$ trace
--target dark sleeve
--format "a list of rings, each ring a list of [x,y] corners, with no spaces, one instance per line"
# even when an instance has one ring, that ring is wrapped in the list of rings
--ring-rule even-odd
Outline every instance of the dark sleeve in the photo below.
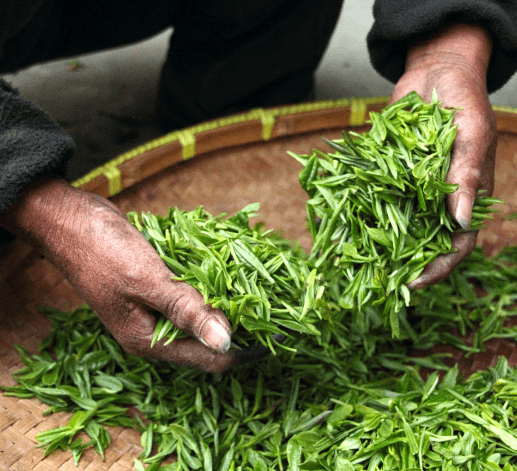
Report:
[[[64,176],[65,167],[74,150],[74,144],[72,138],[52,119],[39,108],[24,98],[4,80],[0,79],[0,212],[7,210],[20,196],[35,176],[51,171]],[[0,228],[0,246],[4,245],[13,237],[6,231]]]
[[[506,83],[517,69],[517,1],[511,0],[376,0],[374,7],[374,24],[368,35],[367,42],[372,64],[381,75],[395,83],[404,72],[405,61],[407,46],[416,35],[433,31],[446,24],[458,22],[478,22],[485,26],[491,33],[494,43],[487,79],[489,93],[498,89]]]

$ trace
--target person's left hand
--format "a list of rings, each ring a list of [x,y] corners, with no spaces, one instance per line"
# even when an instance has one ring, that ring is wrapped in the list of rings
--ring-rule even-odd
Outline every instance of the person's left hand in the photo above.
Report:
[[[458,190],[447,197],[449,212],[462,228],[469,229],[473,204],[479,189],[484,191],[485,196],[491,195],[493,190],[495,155],[497,138],[495,118],[488,97],[486,85],[486,73],[491,51],[491,43],[490,38],[484,29],[476,25],[457,24],[446,27],[428,38],[416,42],[408,51],[406,70],[394,88],[390,101],[394,102],[412,91],[416,91],[425,101],[430,102],[434,88],[443,107],[460,107],[455,116],[455,122],[458,126],[457,136],[452,149],[450,170],[446,181],[460,185]],[[450,254],[441,256],[427,266],[421,275],[408,285],[411,289],[422,288],[445,279],[452,271],[476,246],[477,232],[470,232],[452,234],[453,247],[457,250]]]

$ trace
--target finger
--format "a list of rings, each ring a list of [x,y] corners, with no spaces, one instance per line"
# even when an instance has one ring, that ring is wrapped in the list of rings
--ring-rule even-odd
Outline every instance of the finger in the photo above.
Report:
[[[157,342],[151,349],[150,344],[138,355],[147,358],[152,358],[171,363],[212,373],[222,372],[239,363],[239,359],[235,350],[231,350],[225,353],[219,353],[208,347],[202,344],[193,338],[185,338],[175,340],[167,345],[164,345],[165,341]],[[150,342],[149,338],[145,339]]]
[[[203,371],[215,373],[223,371],[240,362],[233,350],[222,354],[204,345],[194,338],[186,338],[175,340],[167,345],[165,339],[150,347],[157,320],[155,315],[141,308],[136,308],[131,311],[126,319],[124,327],[113,332],[117,340],[126,352],[140,357],[156,359],[172,363],[177,365],[195,368]]]
[[[231,345],[231,337],[232,331],[230,323],[222,311],[206,304],[201,293],[187,283],[171,279],[168,275],[166,280],[161,280],[161,283],[154,283],[152,289],[154,293],[149,293],[148,300],[153,300],[148,302],[150,306],[165,315],[176,327],[195,338],[209,348],[221,353],[227,352]]]
[[[185,338],[176,340],[167,344],[166,339],[157,342],[151,347],[153,334],[156,326],[156,316],[142,309],[135,309],[130,314],[123,330],[116,335],[117,340],[128,353],[142,357],[156,359],[182,366],[189,367],[212,373],[222,372],[233,366],[256,362],[270,354],[270,349],[258,343],[241,350],[232,350],[225,353],[219,353],[192,338]],[[276,336],[276,340],[280,342],[284,340],[282,336]]]
[[[165,346],[166,340],[158,342],[151,348],[146,348],[146,352],[145,356],[189,367],[193,367],[205,371],[214,373],[224,371],[229,368],[238,365],[242,365],[256,362],[271,354],[271,350],[267,347],[257,342],[256,344],[245,348],[232,350],[222,354],[199,344],[195,339],[190,338],[188,339],[178,339]],[[283,335],[278,334],[274,336],[276,341],[281,343],[287,338]],[[145,341],[151,341],[148,337]]]
[[[481,171],[479,167],[481,159],[486,154],[483,148],[480,153],[469,143],[462,142],[458,141],[454,146],[453,157],[448,175],[446,180],[452,183],[458,184],[458,190],[448,196],[447,201],[449,212],[460,226],[465,230],[469,229],[472,216],[472,209],[481,181]],[[471,159],[467,158],[469,155]]]
[[[481,113],[475,114],[478,118],[473,118],[471,114],[468,118],[464,116],[465,111],[458,111],[458,132],[452,150],[451,164],[447,178],[449,182],[459,184],[458,190],[448,196],[448,205],[450,213],[463,229],[469,230],[472,214],[472,209],[479,189],[485,190],[484,195],[488,196],[492,194],[496,144],[497,140],[495,120],[491,111],[485,116],[477,116]]]
[[[203,296],[193,287],[184,282],[172,278],[173,274],[161,259],[157,252],[145,238],[133,227],[126,221],[124,228],[131,228],[131,234],[124,239],[124,247],[130,253],[138,254],[138,262],[134,261],[123,256],[116,258],[115,265],[109,267],[114,274],[114,283],[123,283],[117,292],[114,298],[118,299],[122,296],[122,301],[132,306],[148,307],[150,311],[158,311],[167,317],[177,328],[194,337],[208,347],[222,353],[227,352],[231,344],[231,325],[222,311],[205,304]],[[117,328],[121,321],[117,316],[102,316],[110,324],[108,328],[112,331]],[[115,310],[121,310],[120,300],[111,308]],[[126,323],[127,310],[120,314]],[[120,250],[120,244],[115,249]]]
[[[472,252],[476,245],[477,235],[477,231],[453,234],[451,237],[452,241],[452,246],[456,251],[449,254],[439,256],[431,263],[427,265],[419,277],[407,285],[409,289],[420,289],[426,287],[444,280],[464,258]]]

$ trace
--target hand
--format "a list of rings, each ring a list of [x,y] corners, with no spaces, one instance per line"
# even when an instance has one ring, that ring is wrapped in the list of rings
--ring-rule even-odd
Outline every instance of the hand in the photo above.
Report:
[[[463,229],[469,229],[473,204],[479,189],[485,190],[484,195],[489,196],[493,192],[495,154],[497,138],[495,118],[488,97],[486,85],[486,73],[491,52],[491,40],[488,34],[482,27],[472,24],[454,24],[446,27],[429,36],[415,41],[408,50],[405,72],[396,85],[391,96],[391,103],[414,90],[426,101],[431,101],[433,89],[437,91],[438,98],[444,107],[459,107],[463,109],[456,112],[455,122],[458,126],[458,133],[452,149],[450,170],[446,181],[458,184],[460,188],[456,192],[448,196],[448,207],[451,214]],[[439,257],[425,269],[421,275],[408,286],[412,289],[418,289],[438,282],[446,278],[451,272],[476,246],[477,232],[467,232],[452,235],[453,247],[458,251]]]
[[[13,233],[39,248],[60,270],[127,352],[141,356],[154,358],[213,372],[223,371],[237,362],[253,360],[253,352],[246,352],[243,357],[228,351],[231,341],[231,326],[223,312],[206,305],[200,293],[185,283],[171,280],[172,274],[151,245],[127,220],[123,213],[110,202],[98,196],[76,189],[57,177],[49,176],[36,179],[18,201],[4,214],[0,216],[0,224]],[[156,321],[155,312],[162,312],[179,328],[194,337],[177,340],[165,347],[162,342],[150,347]]]

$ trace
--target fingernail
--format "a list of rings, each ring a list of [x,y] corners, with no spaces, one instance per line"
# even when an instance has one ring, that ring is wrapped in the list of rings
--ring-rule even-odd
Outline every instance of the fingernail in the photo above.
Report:
[[[201,331],[200,339],[205,345],[222,353],[226,353],[229,349],[231,345],[231,338],[226,328],[219,323],[215,317],[211,317],[204,324]]]
[[[462,192],[458,197],[454,216],[456,220],[464,230],[469,230],[472,214],[473,201],[471,196],[467,192]]]

